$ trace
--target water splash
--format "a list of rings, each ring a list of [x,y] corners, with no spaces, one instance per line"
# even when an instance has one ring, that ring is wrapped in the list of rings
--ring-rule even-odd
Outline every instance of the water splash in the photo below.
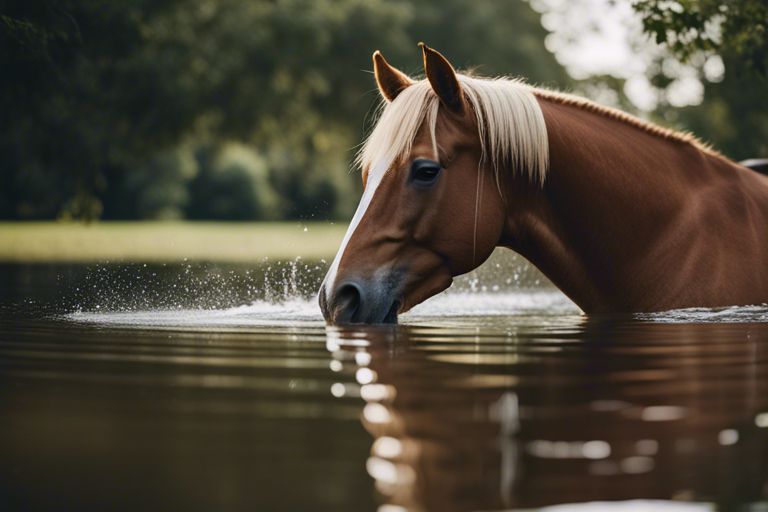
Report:
[[[75,287],[72,313],[66,317],[74,321],[115,325],[156,326],[220,326],[295,325],[323,322],[316,298],[316,291],[328,267],[326,260],[307,262],[298,258],[290,261],[263,261],[260,265],[240,266],[184,262],[180,264],[144,265],[102,265],[89,269]],[[542,284],[541,275],[517,255],[508,252],[496,254],[478,270],[457,279],[450,290],[427,301],[401,317],[401,322],[410,323],[436,318],[515,315],[520,314],[572,314],[580,311],[568,299],[550,285]]]
[[[180,327],[219,327],[236,328],[262,326],[279,326],[302,327],[309,325],[316,325],[323,320],[316,301],[307,299],[296,298],[277,302],[259,300],[251,304],[222,309],[189,309],[167,310],[160,309],[109,311],[79,311],[64,316],[73,321],[115,326]]]
[[[222,309],[171,309],[104,311],[79,311],[65,316],[69,319],[81,322],[130,326],[185,327],[225,326],[230,327],[265,326],[303,326],[322,323],[323,319],[316,300],[297,297],[274,302],[258,300],[250,304]],[[578,308],[558,291],[523,290],[518,292],[491,294],[480,293],[450,292],[434,297],[400,317],[400,322],[407,324],[438,318],[497,317],[501,316],[579,314]]]
[[[323,323],[315,293],[328,267],[328,261],[307,261],[297,258],[289,261],[264,261],[254,265],[226,265],[206,263],[102,265],[90,268],[72,288],[68,319],[81,322],[139,326],[210,326],[299,325]],[[528,315],[547,317],[578,315],[580,310],[520,256],[508,251],[496,251],[489,261],[476,270],[457,279],[449,290],[428,300],[400,318],[402,323],[417,323],[434,319],[468,319]],[[768,322],[768,305],[714,309],[696,308],[635,315],[636,321],[672,323],[718,322],[723,323]]]
[[[106,264],[88,268],[81,279],[73,284],[65,305],[74,312],[111,312],[187,310],[193,309],[220,310],[258,302],[269,304],[276,304],[298,299],[308,299],[314,296],[317,285],[325,270],[325,261],[305,262],[300,257],[292,260],[272,262],[265,260],[261,264],[249,265],[226,265],[211,263],[147,264]]]

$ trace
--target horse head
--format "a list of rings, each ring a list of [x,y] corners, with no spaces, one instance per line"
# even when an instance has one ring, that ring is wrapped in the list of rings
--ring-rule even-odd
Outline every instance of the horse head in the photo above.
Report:
[[[531,95],[522,102],[509,103],[508,94],[494,94],[493,81],[483,80],[488,85],[479,89],[471,85],[481,80],[457,74],[451,64],[438,52],[421,43],[426,78],[417,82],[390,65],[378,51],[373,56],[375,77],[384,105],[377,123],[358,155],[364,189],[361,200],[339,250],[319,291],[319,301],[326,321],[335,324],[362,323],[396,323],[398,314],[451,286],[454,277],[472,270],[486,260],[502,237],[507,221],[506,184],[498,171],[500,166],[533,163],[532,169],[546,165],[546,154],[535,153],[541,147],[531,138],[542,135],[506,125],[510,119],[526,116],[535,118],[533,124],[543,126],[543,119],[532,95],[521,87],[521,95]],[[514,132],[519,140],[505,136],[493,136],[500,129]],[[502,115],[504,109],[518,109],[517,116]],[[535,180],[544,172],[534,169],[531,175]],[[518,148],[507,147],[517,142]]]

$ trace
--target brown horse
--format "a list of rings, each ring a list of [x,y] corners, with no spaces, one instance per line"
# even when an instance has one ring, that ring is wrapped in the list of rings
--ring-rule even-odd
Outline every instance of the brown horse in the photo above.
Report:
[[[714,307],[768,302],[768,178],[725,158],[690,135],[671,131],[580,98],[532,87],[518,80],[477,78],[458,74],[442,55],[422,44],[426,80],[415,81],[389,65],[378,51],[373,56],[376,81],[385,102],[381,117],[358,155],[363,174],[364,194],[338,253],[318,294],[325,320],[334,324],[396,322],[397,314],[448,288],[454,277],[478,267],[498,245],[513,249],[531,261],[586,313],[656,311],[688,307]]]

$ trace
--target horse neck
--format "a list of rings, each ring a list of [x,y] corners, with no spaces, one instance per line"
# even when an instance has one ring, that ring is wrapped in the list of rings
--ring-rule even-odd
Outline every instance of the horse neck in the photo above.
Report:
[[[501,244],[512,248],[526,257],[587,312],[636,309],[640,295],[647,294],[646,283],[662,277],[654,274],[662,270],[648,265],[647,250],[659,246],[659,237],[681,211],[696,183],[707,179],[707,171],[702,169],[702,161],[714,158],[688,142],[664,138],[598,112],[544,98],[539,99],[548,129],[550,152],[550,169],[544,189],[511,183],[507,229]]]

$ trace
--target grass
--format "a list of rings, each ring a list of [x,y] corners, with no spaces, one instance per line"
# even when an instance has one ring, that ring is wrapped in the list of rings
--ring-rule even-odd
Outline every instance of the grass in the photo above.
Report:
[[[347,224],[315,223],[229,223],[207,222],[101,222],[88,224],[57,222],[0,222],[0,262],[30,263],[55,262],[63,263],[120,261],[162,262],[183,260],[233,262],[254,262],[264,258],[277,259],[291,259],[299,256],[305,259],[332,258],[340,244]]]

